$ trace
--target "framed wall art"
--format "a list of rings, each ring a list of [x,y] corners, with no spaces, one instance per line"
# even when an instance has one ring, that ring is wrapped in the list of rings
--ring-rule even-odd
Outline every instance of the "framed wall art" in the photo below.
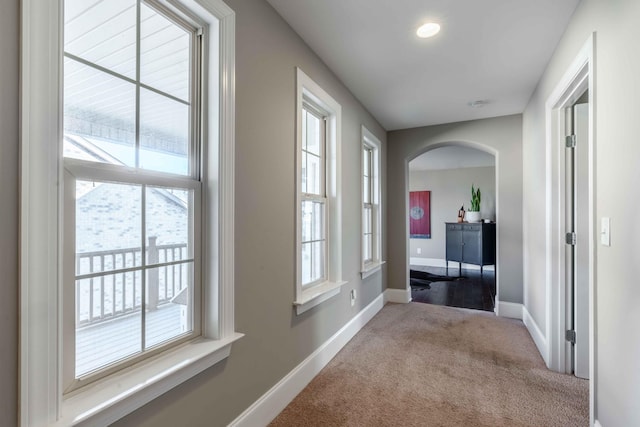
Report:
[[[410,204],[409,208],[410,224],[410,238],[416,238],[431,239],[430,207],[430,191],[412,191],[410,194]]]

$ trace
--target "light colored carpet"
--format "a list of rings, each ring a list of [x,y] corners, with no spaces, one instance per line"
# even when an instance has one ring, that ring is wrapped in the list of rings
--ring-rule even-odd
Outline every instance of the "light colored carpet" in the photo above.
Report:
[[[589,422],[588,396],[588,381],[550,371],[546,367],[526,329],[520,321],[495,317],[489,313],[417,303],[404,304],[388,304],[365,326],[270,425],[275,426],[507,426],[587,426]]]

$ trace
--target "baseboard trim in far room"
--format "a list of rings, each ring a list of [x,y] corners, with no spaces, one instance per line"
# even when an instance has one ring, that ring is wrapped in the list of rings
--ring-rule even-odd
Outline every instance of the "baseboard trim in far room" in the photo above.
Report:
[[[380,295],[296,367],[228,425],[232,427],[263,427],[269,424],[307,385],[360,330],[370,320],[380,311],[386,302],[386,292]]]
[[[597,420],[595,420],[594,425],[594,427],[602,427],[601,423]]]
[[[527,329],[534,342],[547,366],[549,366],[548,353],[548,346],[547,341],[544,335],[541,331],[538,325],[530,314],[525,306],[523,306],[522,311],[523,322]]]
[[[447,267],[446,260],[442,259],[429,258],[415,257],[410,257],[410,265],[421,266],[439,267],[443,268]],[[480,266],[471,264],[467,264],[463,263],[462,266],[463,269],[474,270],[480,270]],[[449,261],[449,268],[459,269],[459,262]],[[483,270],[488,271],[495,271],[495,267],[492,265],[484,266]]]
[[[519,303],[504,302],[500,301],[496,297],[495,306],[495,311],[497,316],[523,320],[523,305]]]
[[[393,289],[389,288],[384,291],[383,295],[384,299],[384,305],[388,302],[395,303],[408,303],[412,301],[411,294],[411,289]]]

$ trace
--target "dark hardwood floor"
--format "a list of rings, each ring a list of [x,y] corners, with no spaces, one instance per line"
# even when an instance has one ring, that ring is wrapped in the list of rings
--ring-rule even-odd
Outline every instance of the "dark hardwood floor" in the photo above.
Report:
[[[440,305],[489,311],[494,311],[494,305],[496,289],[494,271],[485,270],[482,276],[479,270],[463,269],[460,278],[458,268],[449,268],[447,273],[445,268],[420,266],[410,266],[411,270],[425,272],[441,276],[446,276],[450,279],[441,279],[431,282],[411,278],[411,289],[412,301]]]

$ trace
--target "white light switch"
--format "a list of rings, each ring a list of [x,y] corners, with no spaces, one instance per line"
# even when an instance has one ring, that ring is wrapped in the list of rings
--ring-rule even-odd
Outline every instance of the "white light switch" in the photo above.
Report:
[[[605,246],[610,246],[610,218],[604,216],[601,220],[601,244]]]
[[[421,254],[421,248],[418,247],[417,250],[417,254]]]

